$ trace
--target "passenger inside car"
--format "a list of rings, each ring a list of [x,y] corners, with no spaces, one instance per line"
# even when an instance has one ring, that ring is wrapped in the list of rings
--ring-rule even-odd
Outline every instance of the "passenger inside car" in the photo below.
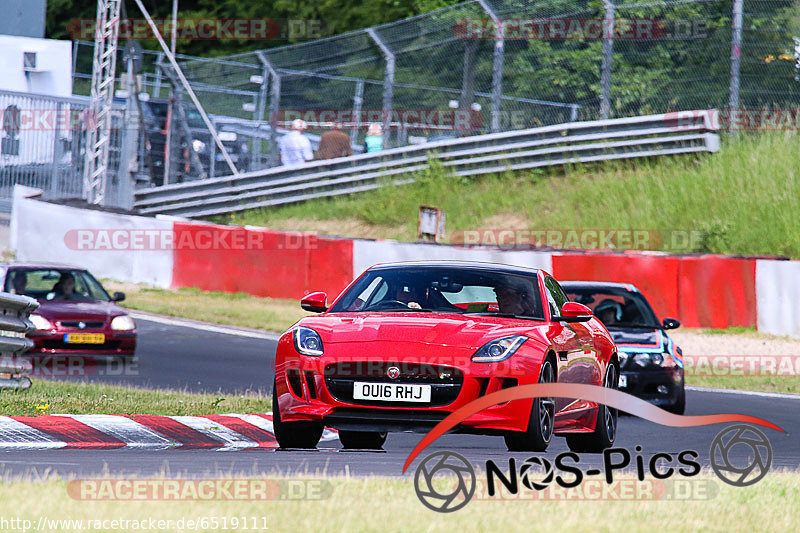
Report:
[[[61,277],[58,282],[54,285],[52,293],[54,293],[54,298],[63,299],[75,299],[75,280],[71,273],[66,273],[62,273]]]
[[[15,271],[12,280],[12,286],[11,293],[18,295],[23,295],[26,293],[27,281],[27,274],[23,271]]]
[[[594,309],[594,313],[600,321],[604,323],[607,326],[621,322],[623,317],[623,309],[621,304],[611,299],[605,299]]]

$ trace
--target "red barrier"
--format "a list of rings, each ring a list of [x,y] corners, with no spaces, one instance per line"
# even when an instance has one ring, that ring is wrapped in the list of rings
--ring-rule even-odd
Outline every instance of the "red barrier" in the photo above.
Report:
[[[755,290],[755,261],[717,256],[669,256],[649,254],[581,254],[557,253],[553,256],[553,268],[556,279],[622,282],[633,283],[648,299],[659,317],[677,317],[685,327],[702,327],[725,328],[733,326],[755,327],[757,316],[757,306]]]
[[[174,226],[173,287],[195,287],[205,290],[217,290],[227,292],[239,292],[279,298],[298,298],[313,290],[323,290],[335,297],[352,279],[352,241],[321,238],[313,235],[207,224],[196,224],[175,222]]]
[[[678,317],[680,308],[678,290],[679,258],[671,256],[645,255],[587,254],[566,254],[554,253],[552,259],[554,275],[559,280],[578,280],[632,283],[645,295],[659,317]]]
[[[702,327],[725,328],[734,326],[755,327],[757,323],[757,305],[755,283],[756,260],[750,259],[738,259],[721,256],[698,256],[694,257],[682,257],[680,265],[679,289],[680,299],[680,320],[690,327]]]
[[[346,239],[321,238],[311,235],[227,226],[175,222],[174,229],[173,285],[281,298],[297,298],[312,291],[326,291],[331,302],[351,281],[353,272],[353,241]],[[754,326],[758,320],[755,290],[755,260],[730,258],[722,256],[676,256],[642,253],[611,254],[562,252],[552,254],[553,273],[559,280],[581,280],[632,283],[649,299],[659,317],[676,317],[687,327],[707,327]]]

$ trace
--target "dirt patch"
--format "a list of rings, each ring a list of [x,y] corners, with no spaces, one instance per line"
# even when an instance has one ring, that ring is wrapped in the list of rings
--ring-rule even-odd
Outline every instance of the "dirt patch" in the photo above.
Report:
[[[531,226],[531,222],[526,216],[515,213],[502,213],[486,218],[482,223],[482,229],[489,229],[504,230],[508,229],[512,230],[529,229]]]
[[[776,337],[755,333],[709,333],[703,330],[682,329],[669,334],[682,349],[684,354],[692,356],[711,355],[726,355],[739,356],[762,355],[795,355],[800,356],[800,340],[793,340],[788,338]]]
[[[409,240],[410,236],[405,235],[403,228],[385,225],[378,225],[366,223],[356,218],[352,218],[329,220],[321,220],[297,218],[287,218],[278,220],[270,221],[267,227],[271,229],[289,231],[294,231],[314,233],[320,235],[370,239],[392,238]]]

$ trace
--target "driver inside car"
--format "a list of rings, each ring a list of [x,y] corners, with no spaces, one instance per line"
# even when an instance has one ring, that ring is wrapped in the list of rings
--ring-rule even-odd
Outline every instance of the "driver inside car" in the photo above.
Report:
[[[595,308],[594,313],[601,322],[607,326],[622,321],[623,311],[621,304],[611,299],[604,300]]]
[[[402,284],[397,287],[395,294],[396,298],[395,299],[407,305],[407,307],[417,309],[422,309],[427,299],[426,291],[416,286],[408,285],[402,285]]]
[[[502,284],[494,288],[498,306],[500,313],[517,315],[522,316],[534,316],[534,307],[533,298],[530,292],[530,288],[523,282],[508,279]]]

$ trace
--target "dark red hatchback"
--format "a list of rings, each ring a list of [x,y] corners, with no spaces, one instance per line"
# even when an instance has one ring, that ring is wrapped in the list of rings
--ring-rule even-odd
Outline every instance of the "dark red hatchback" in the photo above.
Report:
[[[132,359],[135,353],[136,341],[136,324],[123,308],[115,303],[125,298],[124,293],[116,292],[111,297],[96,279],[85,269],[61,265],[35,264],[0,265],[0,277],[4,291],[16,294],[23,294],[39,300],[40,306],[30,317],[37,329],[28,335],[36,344],[26,355],[49,354],[102,356]]]

